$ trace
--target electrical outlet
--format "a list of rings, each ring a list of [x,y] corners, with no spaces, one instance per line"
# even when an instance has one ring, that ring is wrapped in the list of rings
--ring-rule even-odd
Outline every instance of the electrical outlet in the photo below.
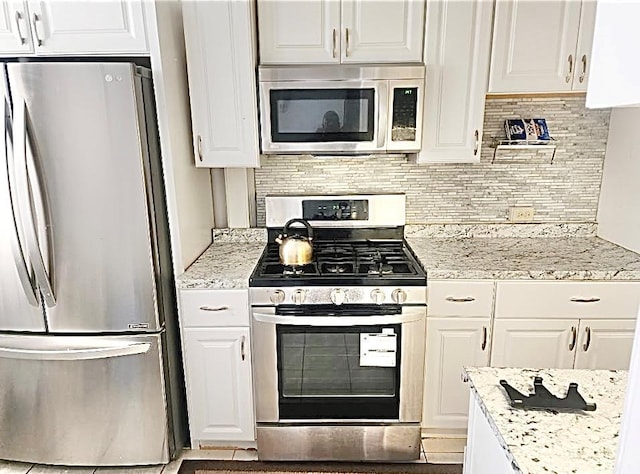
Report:
[[[534,217],[534,207],[523,207],[517,206],[515,207],[510,207],[508,217],[510,221],[515,222],[532,222]]]

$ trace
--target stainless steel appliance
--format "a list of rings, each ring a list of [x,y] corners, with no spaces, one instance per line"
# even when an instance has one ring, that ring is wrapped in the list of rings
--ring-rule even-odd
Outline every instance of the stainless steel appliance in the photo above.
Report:
[[[166,463],[185,438],[179,352],[176,327],[174,288],[150,70],[127,63],[10,62],[2,65],[3,112],[2,155],[0,162],[0,399],[0,459],[49,464],[78,465],[127,465]]]
[[[393,461],[413,460],[419,457],[425,347],[426,275],[403,238],[405,201],[404,195],[356,195],[350,196],[266,196],[269,242],[250,279],[258,453],[261,460],[358,460]],[[307,219],[314,229],[314,259],[305,266],[287,266],[280,263],[277,244],[274,240],[284,223],[293,217]]]
[[[284,67],[262,66],[258,68],[260,99],[261,138],[262,152],[268,154],[306,153],[313,154],[328,154],[411,153],[420,151],[421,145],[425,67],[420,65],[387,65],[383,66],[327,65],[323,66],[296,66]]]

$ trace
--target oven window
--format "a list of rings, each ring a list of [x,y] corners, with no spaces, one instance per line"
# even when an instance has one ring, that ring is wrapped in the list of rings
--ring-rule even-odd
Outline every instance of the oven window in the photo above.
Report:
[[[400,325],[338,327],[284,326],[277,325],[278,351],[279,403],[280,419],[351,419],[355,418],[378,419],[397,419],[399,414],[400,338]],[[371,344],[370,340],[381,349],[370,353],[360,346]]]
[[[351,142],[374,141],[374,112],[375,90],[371,89],[276,89],[270,91],[271,121],[271,137],[273,142]]]

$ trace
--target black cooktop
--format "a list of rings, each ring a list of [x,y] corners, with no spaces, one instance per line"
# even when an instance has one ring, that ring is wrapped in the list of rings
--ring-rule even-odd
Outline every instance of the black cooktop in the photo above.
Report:
[[[316,240],[313,244],[313,262],[307,265],[294,267],[282,265],[279,258],[279,245],[273,242],[268,244],[250,278],[250,287],[266,286],[313,286],[336,285],[348,286],[355,285],[382,285],[411,286],[426,285],[426,274],[404,240],[376,240],[370,239],[360,240],[330,239],[328,240]]]

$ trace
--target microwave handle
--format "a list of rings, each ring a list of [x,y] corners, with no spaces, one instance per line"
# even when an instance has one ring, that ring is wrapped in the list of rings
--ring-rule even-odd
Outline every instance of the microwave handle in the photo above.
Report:
[[[378,103],[377,118],[378,127],[376,149],[385,149],[386,147],[387,129],[391,107],[390,90],[388,81],[381,81],[377,88],[377,99]]]

